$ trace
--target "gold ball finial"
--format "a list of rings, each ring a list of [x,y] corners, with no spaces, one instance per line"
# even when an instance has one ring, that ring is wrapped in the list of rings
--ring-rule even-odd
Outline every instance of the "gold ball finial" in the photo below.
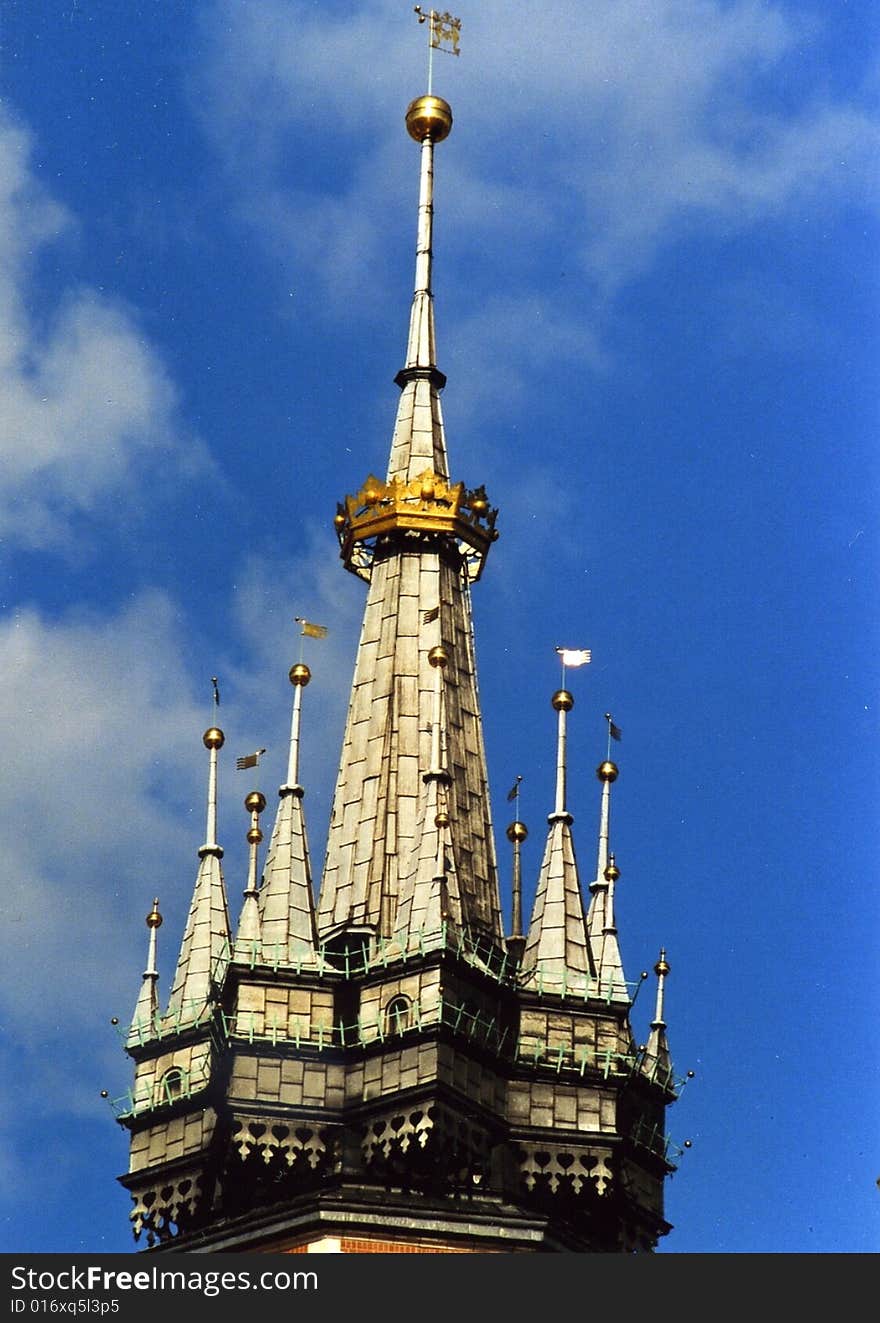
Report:
[[[618,768],[612,761],[606,760],[601,763],[597,770],[597,776],[602,782],[613,783],[617,778],[619,773]]]
[[[656,976],[667,976],[670,972],[670,967],[666,959],[666,954],[665,949],[661,949],[658,961],[655,965],[654,969]]]
[[[152,908],[150,912],[146,917],[146,923],[149,928],[157,928],[161,926],[163,921],[162,917],[158,909],[158,899],[154,899]]]
[[[311,678],[311,673],[309,667],[302,662],[298,662],[291,667],[289,673],[289,679],[292,685],[297,686],[304,686],[308,684]]]
[[[432,667],[440,667],[445,668],[449,661],[449,652],[443,644],[434,646],[428,653],[428,661]]]
[[[256,826],[249,828],[246,838],[249,844],[254,845],[259,844],[263,838],[263,834],[260,828]]]
[[[570,711],[574,705],[574,699],[572,694],[568,691],[562,689],[554,693],[551,702],[555,711]]]
[[[620,871],[615,862],[615,857],[612,853],[609,857],[609,861],[604,871],[604,876],[607,881],[616,881],[620,876]]]
[[[211,727],[204,733],[203,742],[206,748],[213,749],[220,749],[223,745],[225,741],[225,737],[223,731],[217,727]]]
[[[266,806],[266,799],[262,792],[258,791],[252,791],[246,797],[244,801],[244,805],[247,811],[251,813],[262,813]]]
[[[508,826],[506,834],[508,839],[511,843],[522,843],[527,838],[528,832],[525,824],[518,820],[516,820]]]
[[[453,121],[451,108],[447,102],[441,98],[433,95],[422,95],[411,102],[405,115],[407,131],[414,140],[420,143],[429,138],[435,143],[442,141],[450,134]]]
[[[435,824],[438,828],[444,828],[449,826],[451,821],[449,813],[445,810],[440,809],[437,813],[434,820]]]

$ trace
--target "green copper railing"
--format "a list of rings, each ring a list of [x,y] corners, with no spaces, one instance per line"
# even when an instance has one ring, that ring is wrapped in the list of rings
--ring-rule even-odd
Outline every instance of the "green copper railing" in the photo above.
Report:
[[[575,974],[564,968],[560,972],[544,963],[526,975],[521,975],[516,962],[506,950],[486,937],[445,922],[438,928],[388,937],[377,935],[343,951],[332,951],[326,946],[292,955],[286,945],[268,943],[257,940],[236,943],[233,956],[235,962],[250,967],[286,968],[298,973],[309,971],[319,974],[336,973],[348,977],[373,972],[378,968],[423,957],[432,952],[452,952],[499,983],[524,988],[541,996],[575,996],[608,1004],[625,1001],[634,1004],[642,980],[600,980],[588,974]]]
[[[516,967],[508,952],[486,937],[444,922],[439,928],[398,934],[390,938],[378,934],[344,950],[334,950],[326,944],[314,950],[305,946],[298,952],[290,952],[286,944],[270,943],[255,939],[235,943],[234,961],[252,968],[261,967],[290,969],[297,973],[337,974],[348,977],[369,973],[396,963],[410,961],[434,952],[453,952],[468,961],[479,965],[483,971],[500,982],[514,982]]]
[[[391,1027],[385,1015],[362,1017],[348,1024],[340,1021],[330,1026],[319,1025],[305,1033],[295,1027],[290,1030],[287,1017],[273,1016],[270,1021],[264,1013],[255,1011],[241,1011],[231,1015],[221,1014],[224,1030],[230,1040],[239,1039],[249,1042],[292,1043],[297,1049],[307,1045],[320,1051],[332,1046],[339,1047],[367,1046],[373,1043],[402,1038],[430,1027],[443,1025],[500,1053],[508,1038],[509,1030],[498,1026],[496,1020],[450,999],[440,997],[431,1007],[423,1008],[416,1003],[410,1006],[406,1023],[397,1018]]]
[[[294,973],[350,977],[421,958],[432,952],[451,952],[498,983],[522,989],[540,997],[577,997],[585,1002],[634,1005],[641,982],[600,981],[591,976],[540,966],[523,977],[507,951],[485,937],[444,922],[438,929],[388,939],[379,936],[341,952],[331,951],[325,946],[291,955],[287,947],[258,941],[237,942],[232,948],[225,942],[212,963],[209,994],[203,999],[174,1000],[168,1011],[154,1015],[148,1022],[136,1021],[122,1034],[132,1046],[158,1040],[211,1021],[231,961],[252,969],[257,967],[289,970]]]

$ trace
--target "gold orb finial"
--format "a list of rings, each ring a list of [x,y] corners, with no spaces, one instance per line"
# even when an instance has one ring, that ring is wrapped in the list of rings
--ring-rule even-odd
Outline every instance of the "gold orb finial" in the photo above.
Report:
[[[149,928],[157,928],[161,926],[163,921],[162,917],[158,909],[158,897],[153,902],[153,906],[150,912],[146,917],[146,923]]]
[[[442,809],[437,812],[434,819],[435,825],[439,828],[449,827],[451,820],[449,813],[446,810]]]
[[[262,813],[266,806],[266,799],[264,794],[259,791],[252,791],[246,797],[244,801],[244,805],[247,811],[253,813]]]
[[[618,773],[618,767],[611,760],[604,760],[597,769],[597,776],[601,781],[611,783],[617,779]]]
[[[309,667],[302,662],[298,662],[291,667],[289,673],[289,679],[292,685],[297,686],[304,686],[308,684],[311,678],[311,673]]]
[[[620,871],[616,864],[614,854],[611,854],[607,865],[604,871],[604,876],[607,881],[616,881],[620,876]]]
[[[658,961],[655,965],[654,969],[657,976],[664,976],[668,975],[670,971],[670,967],[666,959],[666,954],[665,949],[661,949]]]
[[[552,697],[552,705],[555,711],[570,711],[574,705],[574,699],[572,694],[568,690],[560,689]]]
[[[432,667],[440,667],[445,668],[449,661],[449,652],[443,644],[432,647],[428,654],[428,661]]]
[[[406,125],[408,133],[416,142],[422,142],[429,137],[435,143],[442,141],[450,134],[453,121],[451,108],[447,102],[441,98],[433,95],[422,95],[411,102],[406,113]]]
[[[206,748],[213,749],[220,749],[223,745],[225,741],[225,737],[223,731],[217,727],[211,727],[204,733],[203,742]]]
[[[516,820],[508,826],[506,834],[508,839],[512,843],[521,843],[527,838],[528,832],[524,823],[518,820]]]
[[[263,833],[257,825],[249,829],[246,838],[249,844],[254,845],[259,844],[263,838]]]

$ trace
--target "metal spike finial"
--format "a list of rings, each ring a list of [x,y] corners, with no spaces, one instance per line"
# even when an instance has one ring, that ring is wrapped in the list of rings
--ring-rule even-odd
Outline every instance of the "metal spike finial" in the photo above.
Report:
[[[250,825],[247,835],[249,855],[247,883],[244,893],[245,908],[240,924],[239,937],[259,937],[258,919],[253,907],[258,895],[258,849],[263,837],[259,822],[260,815],[266,806],[266,799],[262,792],[256,790],[251,792],[245,797],[244,806],[250,817]]]
[[[203,743],[209,751],[209,765],[205,845],[201,847],[200,854],[221,852],[217,843],[217,786],[218,752],[225,742],[225,735],[219,727],[213,725],[203,734]]]
[[[511,937],[516,944],[524,941],[522,929],[522,885],[521,862],[521,846],[528,835],[526,825],[517,818],[507,828],[507,837],[513,847],[512,902],[512,930]]]
[[[291,789],[299,784],[299,762],[303,693],[311,678],[311,670],[301,659],[289,669],[288,678],[294,690],[288,751],[288,762],[285,788]],[[315,637],[324,637],[327,631],[324,627],[312,626],[316,629],[324,629],[324,634],[311,635]]]
[[[555,692],[550,703],[557,713],[556,795],[553,817],[568,817],[566,806],[566,714],[574,706],[574,699],[569,691],[562,689]]]

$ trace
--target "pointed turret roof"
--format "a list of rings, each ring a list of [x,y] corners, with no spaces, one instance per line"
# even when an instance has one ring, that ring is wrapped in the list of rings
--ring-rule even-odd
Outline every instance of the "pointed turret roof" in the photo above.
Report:
[[[446,792],[458,877],[462,924],[501,942],[501,924],[496,862],[476,674],[470,591],[494,535],[494,517],[481,487],[471,491],[450,482],[439,393],[446,380],[437,369],[431,285],[434,145],[448,136],[453,118],[446,102],[430,95],[413,101],[407,113],[407,131],[422,145],[415,285],[405,365],[396,377],[401,392],[385,483],[373,477],[338,509],[336,524],[346,567],[369,581],[367,598],[328,836],[318,914],[322,939],[344,930],[365,929],[389,939],[400,925],[397,913],[404,876],[411,877],[411,860],[432,857],[433,846],[422,840],[427,809],[422,778],[430,764],[434,681],[428,655],[442,643],[450,655],[444,683],[446,762],[452,778]]]
[[[143,980],[128,1034],[128,1045],[145,1042],[156,1034],[159,1007],[158,992],[157,945],[157,931],[163,920],[158,908],[158,898],[156,898],[146,919],[149,935],[147,965],[143,975]]]
[[[249,847],[248,875],[235,945],[236,959],[241,960],[252,960],[259,951],[261,931],[259,905],[258,872],[258,847],[264,836],[259,825],[259,816],[267,804],[265,797],[260,791],[253,791],[245,798],[245,807],[251,815],[251,824],[247,836]]]
[[[573,696],[566,690],[558,690],[551,702],[558,715],[556,800],[554,812],[548,817],[549,829],[529,929],[520,966],[521,974],[542,989],[561,993],[576,992],[583,998],[591,982],[594,971],[571,828],[573,818],[566,808],[566,714],[573,706]]]
[[[658,979],[655,1012],[643,1058],[642,1069],[650,1078],[667,1088],[672,1088],[672,1062],[666,1035],[666,1025],[664,1019],[664,982],[670,971],[670,967],[666,959],[666,951],[661,949],[658,961],[654,968]]]
[[[607,1000],[618,1002],[631,1000],[626,984],[618,942],[614,911],[614,887],[620,873],[609,850],[610,830],[610,806],[611,786],[619,774],[616,764],[607,758],[597,769],[597,775],[602,784],[598,853],[596,879],[589,885],[592,895],[587,920],[588,932],[595,962],[599,996]]]
[[[304,791],[298,780],[300,727],[303,691],[312,676],[308,667],[300,661],[291,668],[289,677],[294,690],[287,778],[279,790],[279,805],[263,872],[263,880],[259,895],[260,963],[271,965],[313,965],[316,961],[317,939],[310,859],[303,803]]]
[[[520,961],[526,940],[522,928],[522,862],[521,851],[523,842],[527,839],[528,829],[518,816],[508,826],[506,834],[513,848],[511,888],[511,933],[506,942],[507,949],[516,962]],[[515,797],[518,810],[518,785],[522,777],[518,777],[515,787]]]
[[[221,863],[223,852],[216,839],[217,805],[217,755],[225,740],[223,732],[215,726],[206,730],[203,741],[210,754],[209,766],[206,841],[199,851],[200,862],[165,1018],[183,1024],[198,1019],[210,1001],[215,986],[221,979],[230,955],[231,937],[227,899]]]

